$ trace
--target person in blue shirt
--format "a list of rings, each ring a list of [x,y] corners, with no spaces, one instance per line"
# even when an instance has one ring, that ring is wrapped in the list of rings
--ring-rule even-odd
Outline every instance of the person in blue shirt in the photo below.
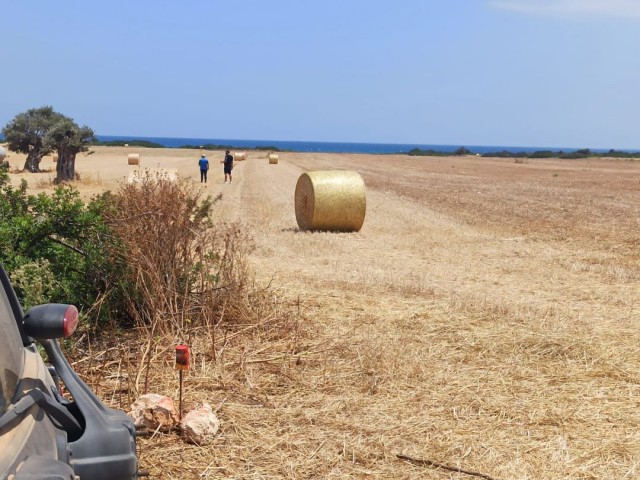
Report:
[[[200,175],[201,183],[207,183],[207,175],[209,168],[209,162],[205,155],[206,154],[202,154],[200,159],[198,163],[200,168]]]

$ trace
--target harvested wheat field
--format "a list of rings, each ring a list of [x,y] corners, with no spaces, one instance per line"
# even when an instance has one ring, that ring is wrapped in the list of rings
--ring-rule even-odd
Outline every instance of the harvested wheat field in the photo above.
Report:
[[[223,184],[222,166],[216,169],[222,151],[208,154],[213,166],[205,192],[222,196],[215,210],[221,219],[240,222],[256,245],[248,259],[258,284],[273,291],[273,301],[295,318],[294,334],[271,342],[249,344],[226,353],[218,338],[215,360],[205,354],[213,339],[193,338],[194,362],[185,379],[185,405],[207,400],[216,409],[222,425],[218,439],[206,448],[185,444],[172,432],[139,439],[141,465],[153,478],[342,479],[619,479],[640,477],[640,162],[609,159],[515,161],[474,157],[410,157],[402,155],[310,154],[280,152],[278,166],[270,165],[264,153],[252,152],[234,170],[233,184]],[[366,219],[358,233],[303,232],[298,229],[294,208],[295,183],[304,171],[334,169],[358,171],[366,183]],[[101,147],[87,157],[78,156],[79,188],[88,195],[114,186],[129,174],[126,149]],[[123,369],[122,361],[97,360],[92,370],[79,352],[76,365],[109,404],[125,409],[132,396],[108,371]],[[198,151],[139,149],[141,166],[177,168],[180,177],[196,182]],[[159,391],[177,398],[176,374],[171,370],[172,351],[157,350],[152,358],[165,373],[150,379]],[[40,180],[34,191],[51,188]],[[29,179],[47,176],[19,174]]]

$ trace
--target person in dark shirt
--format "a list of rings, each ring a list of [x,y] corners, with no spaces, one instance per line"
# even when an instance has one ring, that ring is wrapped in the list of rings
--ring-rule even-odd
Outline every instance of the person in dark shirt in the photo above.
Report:
[[[200,159],[198,163],[200,168],[200,175],[201,183],[206,183],[207,181],[207,175],[209,168],[209,162],[205,155],[206,154],[202,154]]]
[[[232,180],[232,172],[234,160],[232,155],[231,155],[229,150],[226,150],[224,159],[223,164],[224,162],[224,171],[225,179],[224,183],[227,183],[227,179],[231,184]]]

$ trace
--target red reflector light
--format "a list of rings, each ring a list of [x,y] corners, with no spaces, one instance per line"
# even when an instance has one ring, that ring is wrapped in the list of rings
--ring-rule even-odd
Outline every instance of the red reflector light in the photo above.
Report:
[[[78,312],[77,308],[73,305],[69,305],[65,311],[63,321],[63,336],[66,338],[73,334],[78,324]]]
[[[176,348],[176,361],[175,366],[176,370],[188,370],[189,364],[189,347],[186,345],[177,345]]]

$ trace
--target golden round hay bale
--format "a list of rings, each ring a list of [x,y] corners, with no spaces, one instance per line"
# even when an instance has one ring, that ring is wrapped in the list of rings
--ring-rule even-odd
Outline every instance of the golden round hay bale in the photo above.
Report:
[[[366,191],[364,181],[360,174],[354,171],[334,170],[336,171],[312,171],[304,173],[298,179],[295,191],[295,212],[298,225],[302,230],[344,231],[349,232],[359,231],[363,224],[366,211]]]
[[[268,158],[269,160],[269,164],[278,164],[278,155],[276,154],[269,154]]]
[[[233,157],[234,157],[234,161],[242,161],[246,160],[247,156],[247,153],[245,152],[234,152]]]
[[[128,165],[139,165],[140,163],[140,155],[138,154],[128,154]]]

